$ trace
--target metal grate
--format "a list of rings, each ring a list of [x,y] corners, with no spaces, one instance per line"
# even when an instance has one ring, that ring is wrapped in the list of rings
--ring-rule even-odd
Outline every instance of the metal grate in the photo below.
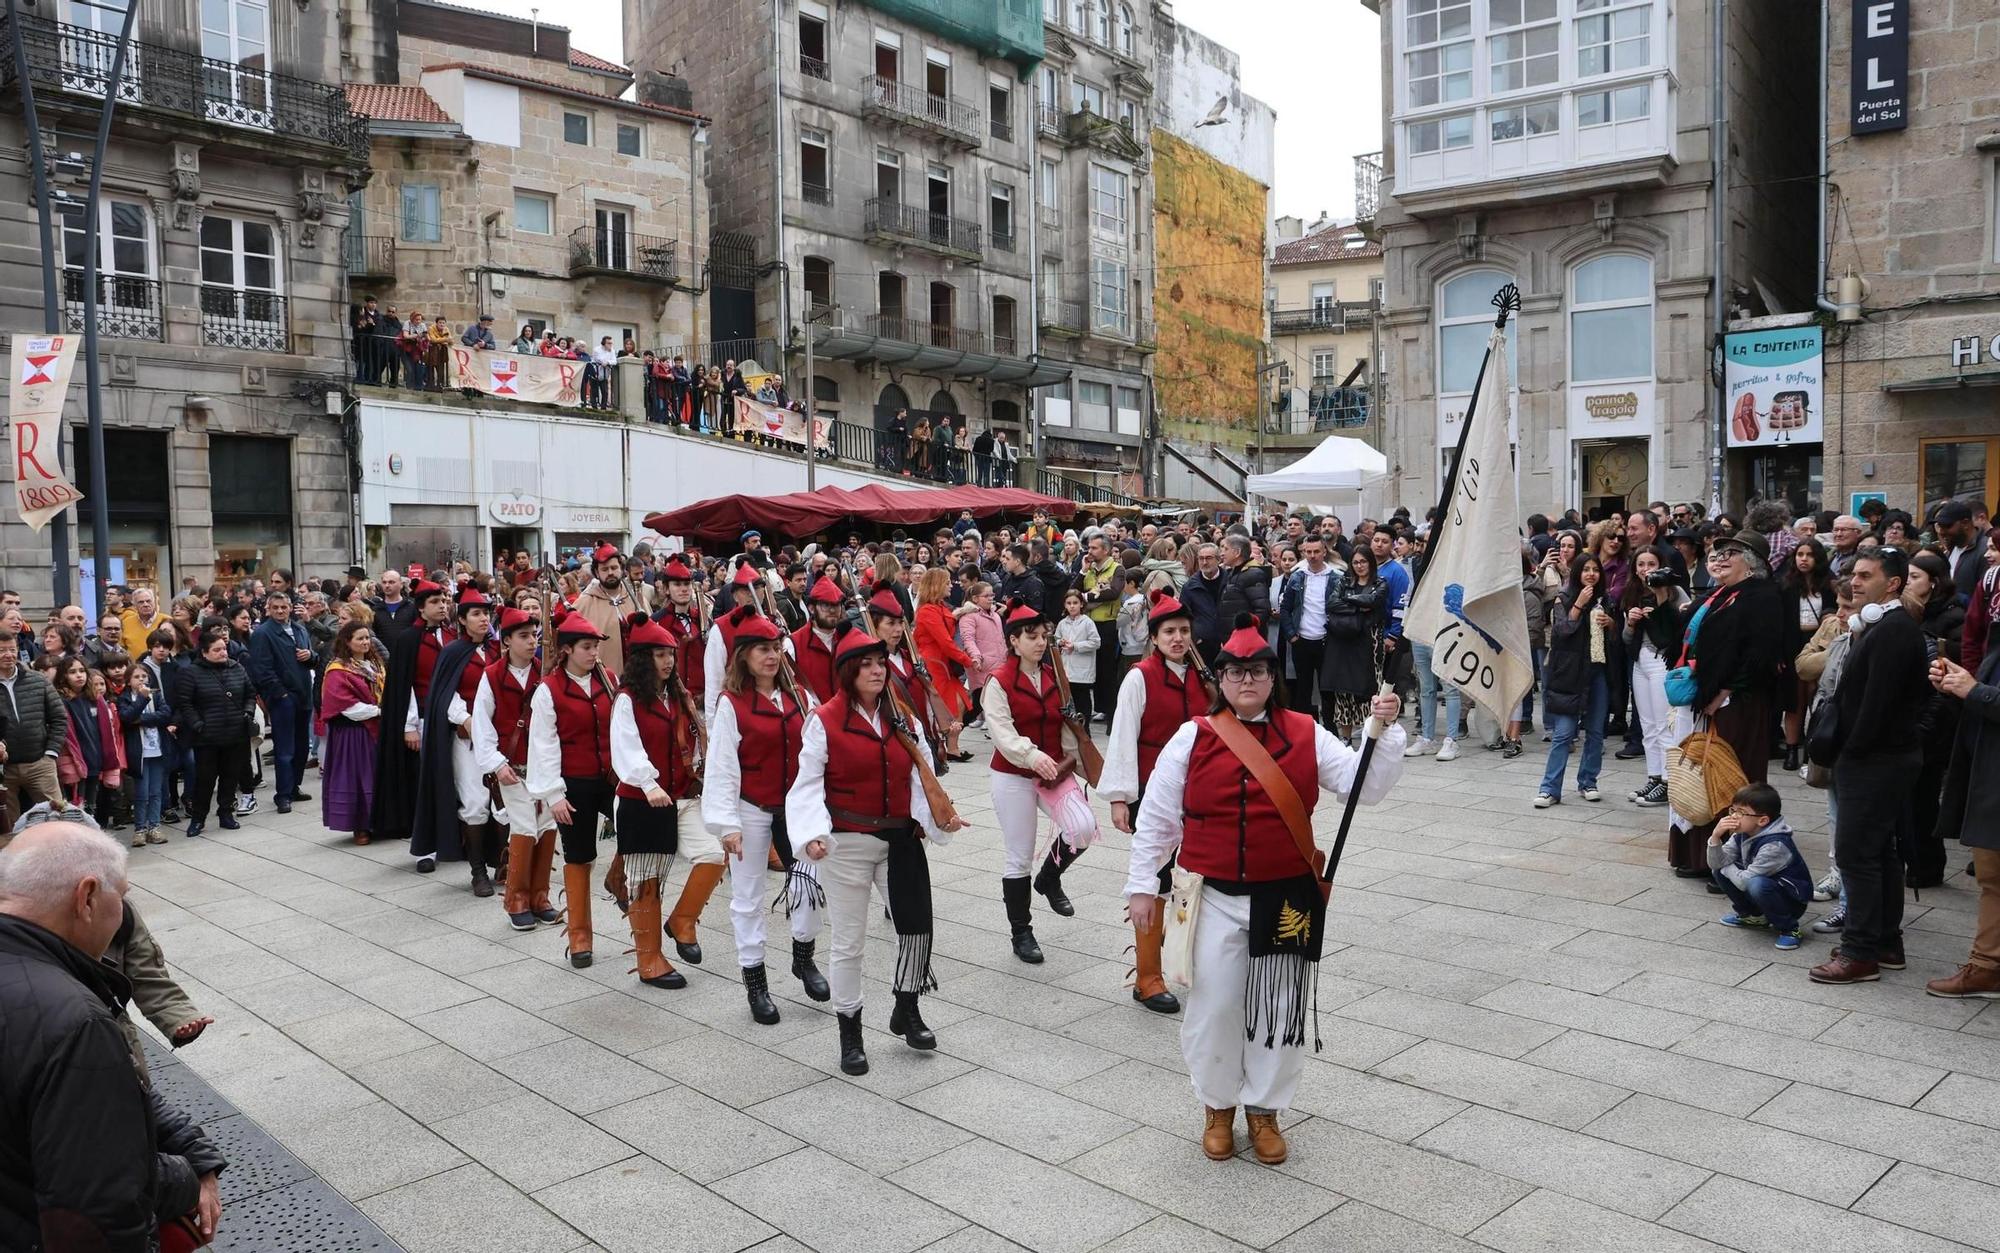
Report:
[[[400,1246],[328,1184],[318,1179],[308,1179],[234,1203],[227,1208],[212,1249],[220,1253],[401,1253]]]
[[[237,1114],[203,1123],[203,1130],[224,1154],[228,1164],[219,1181],[223,1204],[231,1207],[248,1198],[314,1177],[313,1171],[244,1115]]]

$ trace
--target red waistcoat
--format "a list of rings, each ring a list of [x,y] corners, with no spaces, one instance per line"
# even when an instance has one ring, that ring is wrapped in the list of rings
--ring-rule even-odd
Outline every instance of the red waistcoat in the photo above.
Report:
[[[740,734],[739,755],[742,797],[767,811],[784,805],[785,796],[797,776],[804,721],[796,702],[788,700],[782,713],[768,699],[753,693],[725,693],[732,706]]]
[[[834,660],[831,650],[821,639],[810,622],[790,634],[793,644],[795,670],[799,679],[810,691],[816,701],[823,703],[831,699],[837,690],[834,674]]]
[[[528,669],[529,675],[525,686],[516,682],[503,653],[481,672],[492,689],[494,703],[493,722],[502,755],[518,772],[526,765],[530,703],[534,689],[540,685],[541,677],[536,663],[531,659]]]
[[[1145,702],[1138,733],[1138,766],[1141,785],[1150,777],[1162,749],[1181,725],[1207,712],[1206,693],[1191,666],[1179,678],[1175,678],[1165,659],[1156,653],[1139,660],[1135,667],[1144,676]]]
[[[699,628],[699,618],[693,614],[683,617],[670,607],[657,620],[677,641],[676,671],[688,691],[697,693],[704,690],[705,641]]]
[[[447,626],[435,629],[424,629],[421,634],[415,659],[413,678],[413,692],[420,711],[428,697],[431,681],[440,653],[445,646],[457,639],[458,635],[455,628]]]
[[[608,674],[600,668],[593,677],[591,694],[587,696],[580,691],[574,677],[565,672],[549,675],[544,684],[550,692],[556,716],[556,728],[561,747],[561,771],[564,778],[613,778],[610,745],[610,720],[614,694],[609,685]]]
[[[662,698],[648,702],[631,701],[635,722],[648,759],[658,773],[657,784],[671,797],[678,800],[688,795],[692,779],[690,764],[681,745],[681,733],[687,717],[685,710]],[[614,789],[617,796],[633,799],[644,798],[644,791],[620,781]]]
[[[828,760],[825,775],[825,792],[828,808],[879,818],[906,818],[911,815],[910,775],[914,764],[907,751],[888,729],[884,712],[884,733],[878,734],[861,713],[850,708],[844,692],[814,710],[825,731],[828,745]],[[836,815],[833,828],[843,829]]]
[[[1190,757],[1183,800],[1184,830],[1179,863],[1192,872],[1224,881],[1269,882],[1311,873],[1275,804],[1204,719],[1200,720]],[[1288,710],[1273,710],[1268,721],[1243,724],[1264,746],[1293,785],[1310,816],[1319,794],[1313,717]]]
[[[475,700],[480,682],[487,667],[498,653],[497,645],[490,641],[478,644],[468,659],[460,677],[457,694],[470,710]]]
[[[1044,661],[1039,692],[1022,671],[1018,656],[1011,656],[994,672],[992,681],[999,683],[1007,697],[1016,731],[1053,760],[1060,760],[1064,754],[1062,739],[1061,696],[1052,668]],[[990,761],[990,768],[998,772],[1024,777],[1035,777],[1033,771],[1013,765],[996,749]]]

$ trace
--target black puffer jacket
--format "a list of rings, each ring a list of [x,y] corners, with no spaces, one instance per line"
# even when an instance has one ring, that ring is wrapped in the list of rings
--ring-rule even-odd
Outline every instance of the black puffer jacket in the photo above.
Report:
[[[232,659],[219,664],[198,657],[182,676],[175,712],[191,735],[191,743],[198,747],[217,747],[244,743],[251,737],[255,691],[248,673],[239,662]]]
[[[196,1125],[143,1087],[114,1018],[130,990],[123,977],[37,924],[0,914],[0,1054],[8,1063],[0,1068],[0,1248],[23,1251],[89,1249],[115,1253],[145,1253],[158,1216],[184,1214],[197,1204],[200,1175],[220,1171],[224,1160]]]
[[[1220,604],[1221,619],[1226,624],[1233,624],[1238,613],[1248,613],[1256,616],[1261,624],[1268,625],[1272,619],[1271,584],[1271,567],[1253,560],[1228,572]]]

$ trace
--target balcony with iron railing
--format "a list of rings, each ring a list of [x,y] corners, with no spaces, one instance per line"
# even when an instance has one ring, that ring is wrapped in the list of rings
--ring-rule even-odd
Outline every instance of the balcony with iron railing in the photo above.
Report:
[[[1059,135],[1062,129],[1063,119],[1063,112],[1060,106],[1044,103],[1037,107],[1037,121],[1041,130],[1052,135]]]
[[[1316,376],[1316,385],[1306,393],[1306,404],[1303,409],[1292,407],[1288,398],[1273,404],[1268,430],[1275,435],[1314,435],[1330,431],[1363,427],[1368,424],[1371,410],[1369,388],[1364,386],[1319,385]]]
[[[863,114],[899,125],[927,132],[964,147],[978,147],[984,141],[985,131],[979,110],[947,96],[933,94],[921,86],[869,73],[861,78]]]
[[[350,233],[346,238],[343,251],[346,271],[351,281],[393,282],[395,276],[396,240],[389,236],[369,236]]]
[[[351,164],[365,165],[368,153],[367,119],[353,114],[344,87],[274,72],[263,66],[207,58],[187,49],[134,41],[129,46],[118,94],[120,117],[138,124],[164,121],[162,136],[200,137],[221,143],[250,143],[269,156],[281,156],[307,146],[322,160],[329,149]],[[0,17],[0,85],[10,99],[17,90],[16,43],[25,51],[28,75],[44,113],[69,113],[70,106],[93,115],[107,92],[118,41],[116,36],[80,26],[24,15],[17,25]]]
[[[1371,300],[1325,302],[1302,308],[1272,310],[1271,315],[1271,332],[1274,336],[1318,332],[1343,333],[1349,330],[1365,330],[1370,326],[1377,302]]]
[[[676,286],[683,285],[678,240],[636,234],[629,231],[602,229],[592,226],[579,226],[570,235],[569,272],[572,277],[611,277]]]
[[[800,184],[800,198],[807,204],[827,206],[833,204],[833,192],[829,185],[806,182]]]
[[[1037,489],[1045,494],[1064,498],[1080,504],[1098,503],[1134,507],[1139,506],[1142,502],[1124,493],[1097,484],[1076,479],[1047,468],[1038,468],[1039,484]]]
[[[874,197],[865,202],[864,232],[872,241],[908,244],[941,255],[976,262],[982,257],[982,227],[978,222],[961,219],[888,198]]]
[[[97,332],[100,337],[112,339],[162,341],[164,337],[163,288],[159,280],[149,277],[99,273],[97,277]],[[64,306],[64,329],[71,334],[83,335],[87,326],[86,275],[81,269],[66,269],[62,275]]]
[[[978,330],[927,319],[910,318],[892,309],[881,313],[863,316],[860,329],[880,338],[904,343],[978,353],[989,353],[993,351],[990,338]]]
[[[989,122],[989,135],[994,139],[1011,143],[1015,135],[1011,120],[1003,116],[997,114],[990,117]]]
[[[1063,300],[1044,291],[1039,302],[1039,324],[1044,333],[1075,338],[1084,335],[1087,323],[1086,311],[1082,301]]]
[[[807,78],[827,82],[831,81],[830,65],[827,61],[801,54],[799,58],[800,73]]]
[[[281,353],[290,351],[286,297],[274,292],[204,285],[200,290],[202,343],[210,347]]]
[[[1356,222],[1364,224],[1372,223],[1378,214],[1380,205],[1380,186],[1383,174],[1383,152],[1376,152],[1354,156]]]

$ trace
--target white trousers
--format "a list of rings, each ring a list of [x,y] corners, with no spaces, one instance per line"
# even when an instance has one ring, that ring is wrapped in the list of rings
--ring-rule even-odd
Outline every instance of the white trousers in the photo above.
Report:
[[[819,877],[825,889],[831,934],[827,974],[831,992],[831,1002],[838,1013],[856,1013],[862,1006],[862,966],[871,911],[870,887],[879,891],[884,902],[888,901],[887,842],[867,834],[843,832],[835,834],[832,851],[819,863]]]
[[[1246,1040],[1245,997],[1251,965],[1248,930],[1251,902],[1248,896],[1226,894],[1204,887],[1195,931],[1192,982],[1184,1001],[1182,1048],[1196,1096],[1207,1107],[1220,1109],[1241,1106],[1273,1111],[1289,1109],[1305,1063],[1304,1045],[1264,1047],[1262,1040]],[[1291,992],[1281,989],[1275,1020],[1282,1022],[1291,1014]]]
[[[458,820],[469,825],[478,825],[487,821],[490,813],[490,794],[483,780],[484,776],[476,764],[470,740],[460,739],[455,733],[452,738],[452,771],[459,804]]]
[[[730,862],[731,920],[741,967],[756,966],[764,962],[767,921],[773,909],[766,895],[772,881],[767,868],[772,831],[772,816],[747,804],[739,811],[742,821],[742,858]],[[821,910],[809,901],[793,907],[789,921],[792,938],[798,941],[814,940],[821,928]],[[817,880],[818,864],[801,855],[796,864],[798,869]],[[788,875],[780,874],[775,879],[780,886],[789,889]]]
[[[517,782],[513,784],[499,783],[498,787],[510,835],[518,835],[536,838],[543,831],[554,830],[555,821],[545,807],[536,802],[528,791],[520,771],[517,771]]]
[[[1641,725],[1648,776],[1665,777],[1668,751],[1677,743],[1678,711],[1668,704],[1664,683],[1667,666],[1660,654],[1649,643],[1643,645],[1633,667],[1632,678],[1633,695]]]
[[[1038,813],[1047,813],[1063,840],[1078,852],[1101,838],[1096,819],[1074,773],[1053,787],[1042,787],[1036,779],[989,769],[990,794],[1003,839],[1003,878],[1023,878],[1031,872],[1037,843]]]
[[[718,838],[710,832],[702,818],[700,798],[684,798],[676,802],[678,825],[678,856],[690,865],[721,863],[726,856]]]

